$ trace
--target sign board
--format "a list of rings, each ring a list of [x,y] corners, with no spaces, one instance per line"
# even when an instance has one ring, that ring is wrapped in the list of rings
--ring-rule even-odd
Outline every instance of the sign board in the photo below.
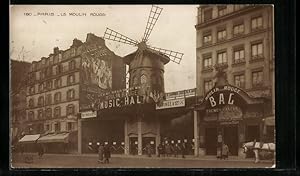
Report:
[[[185,90],[173,92],[165,93],[166,100],[181,98],[188,97],[196,96],[196,89],[187,89],[189,90]]]
[[[246,92],[248,93],[250,97],[256,98],[261,97],[270,97],[271,95],[271,90],[269,89],[265,89],[267,90],[260,90],[250,91]]]
[[[97,117],[97,111],[86,111],[81,113],[81,117],[82,119],[93,118]]]
[[[163,102],[161,106],[157,105],[156,106],[157,111],[159,109],[165,109],[169,108],[184,107],[185,105],[185,99],[183,98],[179,99],[169,100],[163,101]]]

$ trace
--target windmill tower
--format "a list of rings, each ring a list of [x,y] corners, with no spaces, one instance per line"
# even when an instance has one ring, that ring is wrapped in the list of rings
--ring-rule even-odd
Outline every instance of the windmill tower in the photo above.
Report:
[[[163,99],[165,90],[164,89],[164,65],[171,61],[179,64],[183,56],[183,53],[173,51],[151,46],[147,42],[152,31],[162,11],[162,8],[152,5],[146,26],[146,28],[142,40],[139,42],[109,28],[107,28],[104,34],[104,39],[115,41],[134,46],[138,48],[135,52],[129,54],[123,58],[125,63],[129,66],[129,87],[142,87],[138,91],[138,95],[144,96],[144,100],[148,103],[161,103]],[[130,151],[132,146],[131,144],[138,143],[134,148],[138,148],[137,153],[141,156],[144,143],[149,143],[149,141],[141,142],[150,139],[153,144],[155,140],[155,146],[152,146],[156,149],[158,144],[160,143],[160,119],[153,113],[145,113],[142,109],[137,113],[132,115],[135,117],[125,121],[125,148],[129,148]],[[128,153],[128,151],[124,151]]]
[[[164,88],[164,65],[171,61],[179,64],[183,56],[183,53],[173,51],[155,47],[148,45],[147,42],[152,31],[163,9],[157,6],[153,5],[150,11],[144,34],[141,42],[132,39],[120,33],[109,28],[107,28],[104,34],[104,39],[112,40],[115,41],[131,45],[138,47],[137,51],[134,52],[124,57],[124,61],[129,67],[129,87],[141,87],[139,94],[145,96],[148,103],[152,101],[158,103],[163,97],[165,91]]]

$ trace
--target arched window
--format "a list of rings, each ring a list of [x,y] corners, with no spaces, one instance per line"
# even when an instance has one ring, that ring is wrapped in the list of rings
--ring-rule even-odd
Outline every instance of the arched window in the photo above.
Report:
[[[55,118],[59,118],[61,115],[61,109],[58,105],[58,107],[55,107],[54,112],[54,116]]]
[[[141,84],[146,84],[147,82],[147,76],[143,74],[143,76],[142,74],[140,80]]]
[[[52,118],[52,109],[50,108],[49,107],[46,111],[46,118],[49,118],[47,119]]]
[[[69,62],[69,70],[71,70],[75,69],[75,61],[73,60]]]
[[[38,99],[38,106],[43,106],[44,104],[44,97],[42,96],[41,95]]]
[[[39,110],[38,111],[38,119],[40,120],[44,118],[44,111],[45,110],[41,109]]]
[[[59,92],[55,93],[54,98],[55,103],[57,103],[61,101],[61,94],[62,93]]]
[[[61,78],[57,78],[59,79],[55,79],[54,82],[54,87],[57,88],[61,87],[62,85],[62,83]]]
[[[138,78],[136,76],[132,76],[131,78],[132,80],[131,81],[133,86],[137,85],[138,83]]]
[[[46,105],[51,105],[52,101],[52,95],[50,94],[49,93],[46,97]]]
[[[75,90],[73,89],[71,89],[67,91],[67,99],[70,100],[74,99],[75,97]]]
[[[38,87],[38,91],[41,92],[44,90],[44,84],[42,83],[40,83]]]
[[[75,83],[75,76],[73,74],[68,76],[67,81],[68,85]]]
[[[67,107],[66,112],[67,110],[67,115],[74,115],[75,113],[75,106],[73,104],[69,104]]]
[[[34,99],[32,97],[29,101],[29,108],[35,107],[34,106]]]
[[[28,120],[30,121],[34,120],[34,113],[35,112],[31,111],[29,112],[28,113]]]

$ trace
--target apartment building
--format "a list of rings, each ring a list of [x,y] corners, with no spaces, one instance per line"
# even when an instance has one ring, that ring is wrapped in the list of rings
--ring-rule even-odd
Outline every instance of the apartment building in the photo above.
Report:
[[[243,96],[246,103],[242,100],[231,112],[225,111],[223,107],[224,97],[227,93],[222,87],[222,92],[220,96],[219,103],[221,102],[220,113],[209,114],[206,107],[200,112],[199,145],[203,154],[215,155],[217,151],[217,135],[223,136],[223,141],[228,143],[233,155],[241,155],[241,146],[243,142],[257,140],[263,140],[274,141],[274,125],[269,125],[264,128],[264,122],[274,118],[275,107],[274,84],[274,46],[273,7],[269,5],[252,5],[240,4],[238,5],[200,5],[198,8],[197,23],[195,26],[197,34],[197,44],[196,53],[197,59],[196,68],[197,76],[196,80],[197,88],[197,95],[203,97],[200,101],[206,101],[214,92],[214,88],[218,87],[218,72],[224,72],[225,76],[226,85],[233,86],[237,92],[243,92]],[[251,104],[259,99],[264,102],[253,105]],[[213,96],[212,100],[218,101]],[[229,102],[230,106],[235,106]],[[228,116],[226,119],[224,113]],[[233,120],[235,116],[237,120]]]

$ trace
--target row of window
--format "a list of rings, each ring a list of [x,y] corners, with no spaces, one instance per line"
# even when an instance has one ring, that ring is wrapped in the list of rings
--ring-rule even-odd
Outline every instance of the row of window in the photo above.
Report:
[[[29,74],[29,79],[32,83],[33,82],[37,80],[42,80],[51,76],[56,75],[57,75],[64,72],[73,70],[79,67],[76,67],[76,61],[74,60],[70,61],[69,60],[68,66],[63,66],[62,64],[51,66],[49,66],[45,68],[40,71],[36,72],[33,72]]]
[[[203,20],[206,21],[213,19],[213,7],[209,8],[204,9],[203,16]],[[217,6],[217,16],[220,17],[225,15],[229,13],[227,6]],[[249,5],[234,5],[233,9],[234,11],[239,10]]]
[[[258,87],[262,86],[263,82],[263,71],[253,71],[252,74],[252,87]],[[234,75],[234,85],[243,89],[245,88],[245,74],[241,74],[237,75]],[[208,80],[204,81],[204,89],[205,93],[212,89],[214,86],[214,84],[212,80]]]
[[[41,120],[44,119],[57,118],[61,117],[61,107],[59,106],[55,107],[53,111],[52,108],[47,108],[46,110],[42,109],[39,109],[37,115],[37,119]],[[75,106],[72,104],[68,104],[70,105],[66,106],[66,115],[75,115]],[[35,119],[34,112],[35,111],[29,111],[28,114],[28,120],[30,120],[31,121]]]
[[[47,94],[45,98],[43,97],[45,96],[39,96],[38,99],[37,106],[40,107],[46,105],[51,105],[52,103],[52,94]],[[69,89],[67,92],[66,96],[66,100],[70,101],[71,100],[75,99],[75,90],[73,89]],[[61,96],[61,92],[56,92],[54,95],[54,103],[60,103],[62,100]],[[34,98],[30,98],[32,99],[29,99],[29,108],[33,108],[35,104],[34,102]]]
[[[263,20],[262,16],[258,16],[251,19],[251,29],[252,31],[256,30],[264,28],[263,27]],[[240,22],[233,25],[233,36],[236,36],[241,35],[245,33],[245,25],[243,21]],[[227,29],[225,25],[224,27],[218,28],[217,33],[217,41],[227,40]],[[207,30],[209,31],[205,31],[202,36],[203,36],[203,45],[213,44],[212,43],[212,34],[211,30]]]
[[[57,89],[61,87],[62,87],[62,79],[61,77],[53,80],[46,81],[42,83],[41,82],[38,86],[38,90],[36,92],[35,90],[35,86],[31,86],[29,89],[29,94],[42,93],[40,92],[48,91],[52,89]],[[67,76],[67,86],[71,85],[75,83],[75,75],[73,74]]]
[[[56,132],[60,132],[61,130],[61,124],[60,122],[56,122],[54,125],[54,131]],[[67,125],[67,131],[72,131],[74,128],[74,123],[72,122],[68,122]],[[45,130],[47,131],[51,131],[52,130],[51,128],[51,124],[46,124],[45,126]]]
[[[251,60],[254,60],[263,58],[263,43],[264,42],[260,41],[251,44]],[[245,62],[245,50],[244,46],[243,46],[239,45],[241,46],[233,47],[233,62],[234,64],[238,63]],[[203,70],[212,68],[213,65],[212,60],[212,54],[210,53],[203,55]],[[217,59],[216,64],[227,64],[227,51],[221,50],[219,51],[217,51]]]

